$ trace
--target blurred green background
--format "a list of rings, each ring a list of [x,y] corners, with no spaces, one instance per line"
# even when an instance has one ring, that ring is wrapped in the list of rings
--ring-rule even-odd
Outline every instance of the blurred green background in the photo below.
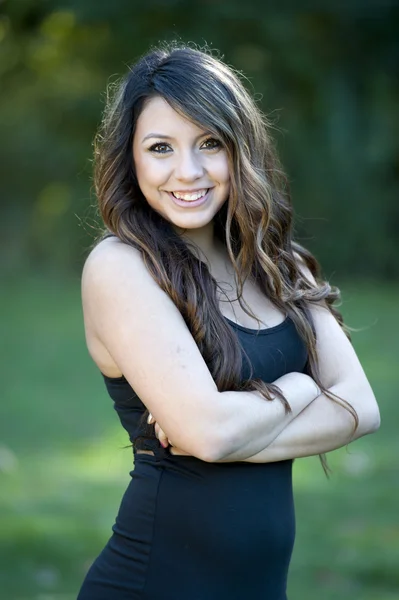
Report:
[[[91,179],[91,142],[102,114],[106,85],[124,73],[128,65],[160,40],[179,38],[220,49],[226,62],[243,71],[262,109],[274,120],[276,142],[289,176],[296,215],[297,238],[315,253],[328,280],[343,290],[342,311],[348,324],[357,329],[353,343],[379,401],[383,423],[379,432],[329,456],[335,474],[327,481],[316,457],[296,461],[294,471],[297,512],[297,538],[289,580],[289,600],[393,600],[399,598],[398,448],[396,426],[398,419],[398,314],[399,148],[398,77],[399,51],[399,7],[396,1],[300,1],[289,8],[258,0],[197,0],[97,1],[18,0],[0,2],[0,179],[2,219],[2,334],[3,400],[0,404],[0,599],[5,600],[73,600],[90,563],[105,544],[132,467],[131,450],[122,448],[128,443],[97,370],[85,347],[79,288],[81,267],[98,225]]]

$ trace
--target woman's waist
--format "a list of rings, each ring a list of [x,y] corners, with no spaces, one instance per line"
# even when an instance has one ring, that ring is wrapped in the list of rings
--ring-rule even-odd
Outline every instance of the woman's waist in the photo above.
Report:
[[[242,461],[224,462],[207,462],[191,455],[174,455],[167,453],[154,454],[153,451],[136,450],[134,454],[135,469],[158,469],[177,476],[181,475],[184,479],[188,478],[217,485],[222,481],[237,483],[248,483],[257,488],[269,485],[272,481],[275,486],[280,482],[282,485],[291,484],[292,480],[292,460],[266,463],[255,463]]]
[[[138,530],[146,521],[152,532],[154,525],[158,542],[172,549],[176,546],[177,555],[187,543],[192,549],[203,548],[215,558],[225,555],[240,561],[271,560],[277,554],[282,565],[287,566],[295,535],[295,515],[292,488],[292,461],[282,461],[278,463],[209,463],[192,456],[172,456],[160,459],[146,454],[140,454],[136,456],[135,468],[131,473],[132,479],[125,494],[114,531],[126,537],[136,540]]]

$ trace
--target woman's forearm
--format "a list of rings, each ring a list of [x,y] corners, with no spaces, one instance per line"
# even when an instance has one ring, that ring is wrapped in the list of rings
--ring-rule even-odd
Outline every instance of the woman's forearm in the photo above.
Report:
[[[290,405],[292,410],[292,414],[286,414],[281,400],[266,401],[258,391],[230,391],[222,392],[221,396],[226,404],[225,419],[219,425],[219,432],[218,454],[212,458],[212,462],[216,462],[232,454],[239,453],[239,460],[255,455],[269,445],[297,415],[317,397],[319,390],[313,379],[306,374],[293,372],[285,375],[273,382],[280,389]]]
[[[372,403],[366,398],[371,389],[367,387],[362,390],[353,382],[343,382],[330,388],[329,391],[341,397],[357,408],[357,412],[361,415],[358,431],[353,434],[355,422],[349,411],[331,400],[322,393],[285,427],[283,431],[266,447],[250,457],[244,447],[221,458],[218,462],[225,462],[242,461],[260,463],[272,462],[320,454],[334,450],[345,445],[361,436],[378,429],[378,422],[363,416],[361,409],[362,404],[366,406]]]

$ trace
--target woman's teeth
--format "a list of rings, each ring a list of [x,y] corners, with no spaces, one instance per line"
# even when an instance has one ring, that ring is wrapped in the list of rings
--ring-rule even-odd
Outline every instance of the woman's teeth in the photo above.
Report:
[[[185,194],[176,192],[172,192],[173,195],[178,199],[184,200],[187,201],[193,201],[198,199],[202,197],[206,194],[208,190],[204,189],[205,190],[200,190],[194,193],[189,194]]]

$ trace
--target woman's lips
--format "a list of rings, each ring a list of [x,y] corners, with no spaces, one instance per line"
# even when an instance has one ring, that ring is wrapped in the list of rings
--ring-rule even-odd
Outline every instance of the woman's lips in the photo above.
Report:
[[[170,196],[174,203],[185,208],[195,207],[205,203],[207,201],[211,191],[214,188],[209,188],[205,195],[196,200],[191,201],[179,199],[174,196],[172,192],[167,192],[169,196]]]

